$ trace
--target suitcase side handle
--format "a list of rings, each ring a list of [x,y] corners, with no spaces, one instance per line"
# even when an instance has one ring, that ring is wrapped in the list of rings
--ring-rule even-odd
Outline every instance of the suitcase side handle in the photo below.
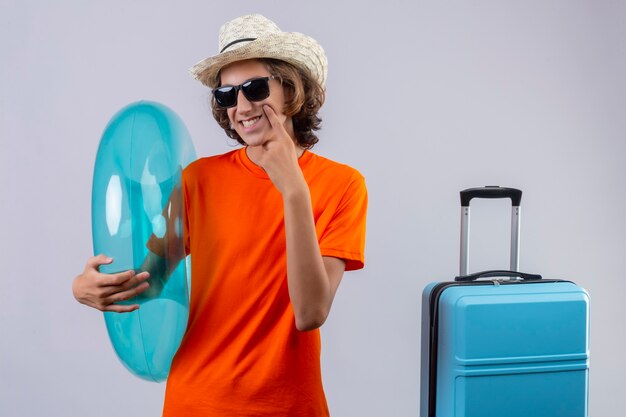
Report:
[[[527,281],[536,280],[541,280],[542,276],[538,274],[533,274],[516,271],[502,270],[489,270],[461,276],[455,277],[455,281],[461,282],[465,282],[474,281],[480,278],[497,277],[505,276],[508,277],[517,277]]]
[[[472,188],[464,190],[460,192],[461,204],[462,207],[469,207],[470,201],[474,198],[501,199],[504,198],[510,198],[512,202],[512,206],[520,206],[521,203],[522,191],[518,189],[496,186],[486,186],[484,187]]]

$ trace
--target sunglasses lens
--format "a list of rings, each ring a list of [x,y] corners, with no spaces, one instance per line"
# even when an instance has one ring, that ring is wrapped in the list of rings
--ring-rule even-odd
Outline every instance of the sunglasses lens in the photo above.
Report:
[[[241,88],[246,98],[251,101],[259,101],[263,100],[268,97],[270,93],[269,84],[269,78],[257,78],[259,79],[254,79],[242,84]]]
[[[231,107],[235,105],[237,100],[237,88],[230,86],[225,86],[227,87],[222,87],[214,90],[213,93],[217,104],[222,107]]]

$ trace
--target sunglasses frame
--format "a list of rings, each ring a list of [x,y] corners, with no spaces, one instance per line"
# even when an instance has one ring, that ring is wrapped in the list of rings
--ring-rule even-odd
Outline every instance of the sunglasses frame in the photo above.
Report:
[[[212,90],[213,97],[216,103],[219,107],[226,108],[231,108],[237,106],[239,91],[241,91],[249,102],[256,102],[261,101],[269,97],[270,93],[269,81],[278,78],[270,74],[270,76],[260,77],[255,77],[247,80],[239,85],[227,85],[218,87]],[[265,81],[267,88],[268,94],[261,98],[253,98],[249,97],[246,88],[248,88],[251,83],[256,81]],[[215,96],[215,92],[225,88],[235,89],[235,99],[233,104],[226,106],[220,104]]]

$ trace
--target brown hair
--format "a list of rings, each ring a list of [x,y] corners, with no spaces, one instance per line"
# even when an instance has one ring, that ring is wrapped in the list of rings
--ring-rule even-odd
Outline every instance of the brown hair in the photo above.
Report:
[[[324,89],[306,72],[291,64],[277,59],[262,58],[258,60],[265,65],[271,75],[279,79],[284,89],[285,97],[284,111],[285,115],[292,118],[297,145],[310,150],[319,140],[314,132],[321,128],[321,118],[317,115],[325,99]],[[230,121],[226,109],[218,106],[211,95],[211,104],[213,116],[229,137],[234,139],[243,145],[247,145],[230,125]]]

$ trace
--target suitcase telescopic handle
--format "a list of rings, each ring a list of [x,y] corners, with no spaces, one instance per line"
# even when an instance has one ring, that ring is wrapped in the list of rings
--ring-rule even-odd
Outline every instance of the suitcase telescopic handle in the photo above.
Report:
[[[510,256],[510,271],[519,271],[519,255],[521,202],[522,192],[520,189],[495,186],[486,186],[484,187],[466,189],[460,192],[462,210],[461,215],[460,276],[467,276],[469,268],[469,247],[470,213],[470,201],[474,198],[486,198],[493,199],[510,198],[512,203],[511,237]]]
[[[512,202],[512,206],[520,206],[522,194],[522,191],[518,189],[495,186],[487,186],[475,188],[467,189],[460,192],[461,202],[462,207],[469,207],[470,201],[474,198],[482,198],[495,199],[510,198]]]

